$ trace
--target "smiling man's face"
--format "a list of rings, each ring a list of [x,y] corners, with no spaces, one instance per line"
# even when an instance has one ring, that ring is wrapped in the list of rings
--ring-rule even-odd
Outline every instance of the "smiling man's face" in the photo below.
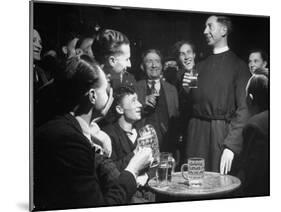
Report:
[[[124,96],[120,104],[121,109],[122,107],[124,117],[127,121],[128,122],[133,122],[137,121],[141,119],[141,112],[142,104],[139,102],[138,97],[136,93],[132,94],[128,94]]]
[[[149,52],[144,58],[143,65],[143,69],[144,69],[146,73],[148,78],[151,79],[159,79],[161,75],[162,71],[162,64],[160,56],[155,52]]]
[[[42,43],[42,42],[41,38],[37,30],[34,29],[33,32],[33,56],[34,60],[41,60]]]

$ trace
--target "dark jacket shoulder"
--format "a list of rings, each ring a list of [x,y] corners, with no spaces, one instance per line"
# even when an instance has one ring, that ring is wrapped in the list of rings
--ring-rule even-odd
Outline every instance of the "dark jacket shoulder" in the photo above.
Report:
[[[249,128],[256,128],[261,133],[265,135],[268,135],[269,125],[269,123],[268,110],[267,110],[253,116],[248,120],[246,125],[245,126],[244,131],[245,131]]]

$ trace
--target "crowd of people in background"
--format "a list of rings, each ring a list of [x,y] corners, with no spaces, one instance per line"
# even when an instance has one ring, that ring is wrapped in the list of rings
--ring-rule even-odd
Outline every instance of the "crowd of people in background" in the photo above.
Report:
[[[149,123],[154,127],[158,137],[160,152],[171,152],[176,160],[176,171],[189,157],[201,157],[205,159],[205,170],[238,176],[242,182],[239,196],[269,195],[269,131],[268,124],[269,102],[269,60],[267,54],[261,49],[250,50],[248,64],[237,56],[229,47],[228,40],[232,30],[232,22],[227,16],[212,16],[208,17],[203,33],[209,46],[213,49],[213,54],[201,61],[195,63],[196,49],[192,41],[184,40],[176,42],[171,50],[173,57],[164,57],[158,49],[151,48],[143,52],[139,69],[144,77],[137,81],[135,75],[130,73],[131,61],[130,40],[121,32],[111,29],[102,29],[98,33],[81,35],[77,32],[66,32],[61,35],[60,48],[41,54],[44,42],[35,28],[33,32],[33,76],[34,136],[34,200],[36,209],[55,209],[151,202],[155,202],[155,195],[146,189],[146,183],[153,175],[146,167],[150,164],[152,156],[151,148],[139,148],[137,141],[139,135],[138,130]],[[196,72],[198,76],[198,84],[196,88],[190,86],[191,78]]]

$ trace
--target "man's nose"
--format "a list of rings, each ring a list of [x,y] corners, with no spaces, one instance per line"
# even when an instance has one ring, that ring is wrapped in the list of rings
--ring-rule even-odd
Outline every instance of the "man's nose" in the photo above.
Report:
[[[138,107],[141,107],[142,109],[142,105],[138,100]]]
[[[203,32],[204,34],[208,34],[209,31],[207,27],[206,27]]]
[[[152,67],[156,67],[157,65],[157,63],[156,62],[152,62]]]
[[[35,45],[38,49],[42,49],[42,45],[37,41],[36,43],[35,41]]]

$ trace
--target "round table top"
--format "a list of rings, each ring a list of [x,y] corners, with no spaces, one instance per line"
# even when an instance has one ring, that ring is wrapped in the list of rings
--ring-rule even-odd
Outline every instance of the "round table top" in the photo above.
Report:
[[[202,185],[197,187],[192,187],[188,185],[187,180],[183,178],[181,172],[176,172],[172,174],[172,181],[166,185],[160,185],[157,181],[156,177],[152,178],[148,183],[149,187],[156,193],[169,195],[173,196],[184,197],[203,197],[229,193],[230,192],[236,189],[241,185],[241,181],[236,177],[229,175],[221,175],[220,173],[212,172],[205,172]]]

